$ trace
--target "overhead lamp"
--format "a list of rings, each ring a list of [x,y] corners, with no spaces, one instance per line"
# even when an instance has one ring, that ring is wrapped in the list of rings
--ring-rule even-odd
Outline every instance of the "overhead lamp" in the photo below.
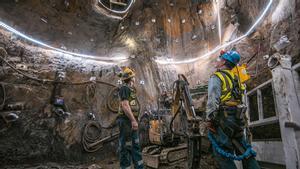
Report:
[[[54,52],[56,52],[67,55],[71,55],[71,56],[83,58],[93,60],[95,60],[102,64],[113,64],[125,61],[129,58],[124,56],[120,57],[113,57],[97,56],[82,54],[67,51],[65,46],[62,46],[63,49],[57,48],[40,41],[32,38],[20,32],[4,23],[5,22],[0,21],[0,27],[1,27],[10,32],[31,42],[35,44],[49,49]],[[63,56],[65,55],[61,55]]]

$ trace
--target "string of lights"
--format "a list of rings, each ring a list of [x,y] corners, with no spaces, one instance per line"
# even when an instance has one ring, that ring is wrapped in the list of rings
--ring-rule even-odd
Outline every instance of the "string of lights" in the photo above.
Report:
[[[269,0],[268,4],[267,5],[261,14],[258,18],[250,28],[245,34],[233,40],[228,42],[221,45],[219,45],[210,51],[206,53],[201,56],[195,58],[183,60],[176,60],[168,58],[159,58],[155,60],[156,63],[161,64],[186,64],[193,63],[201,59],[204,59],[217,52],[235,43],[236,43],[245,38],[252,33],[270,9],[272,5],[274,0]]]
[[[0,27],[1,27],[8,31],[25,39],[35,44],[52,50],[59,53],[71,56],[84,58],[97,61],[100,64],[104,64],[109,65],[126,61],[129,58],[125,56],[111,57],[97,56],[82,54],[71,52],[58,48],[56,48],[45,43],[30,37],[24,34],[1,21],[0,22]]]
[[[217,11],[218,23],[218,30],[219,34],[220,46],[222,43],[222,27],[220,13],[221,12],[220,9],[221,11],[220,4],[220,0],[216,0],[217,8],[218,13]]]
[[[60,53],[83,58],[97,61],[101,64],[110,64],[108,65],[119,63],[128,60],[128,57],[124,56],[115,57],[111,57],[97,56],[82,54],[71,52],[58,48],[56,48],[38,40],[32,38],[20,32],[4,23],[4,22],[0,21],[0,27],[2,27],[8,31],[9,31],[27,40],[36,44],[52,50]],[[233,44],[238,42],[246,37],[253,32],[253,31],[258,25],[272,6],[274,0],[269,0],[269,1],[262,13],[255,22],[245,34],[233,40],[223,44],[221,44],[216,47],[210,51],[203,55],[195,58],[185,60],[177,61],[173,59],[165,58],[161,58],[154,60],[159,64],[184,64],[193,63],[198,60],[203,59],[215,53],[220,50],[225,48]],[[219,37],[220,36],[221,38],[221,20],[219,10],[218,12]],[[219,9],[219,0],[217,3]],[[132,0],[133,4],[134,0]]]

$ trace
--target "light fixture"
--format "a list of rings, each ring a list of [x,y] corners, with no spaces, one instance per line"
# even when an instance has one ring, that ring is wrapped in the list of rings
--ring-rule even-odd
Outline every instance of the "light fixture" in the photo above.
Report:
[[[127,46],[131,49],[136,49],[136,45],[137,47],[135,40],[131,38],[127,37],[124,42],[126,45]]]
[[[217,5],[217,9],[218,13],[217,11],[218,21],[218,25],[219,39],[221,45],[222,43],[222,27],[220,13],[221,12],[220,9],[221,11],[220,4],[220,0],[216,0]]]
[[[128,57],[123,56],[119,57],[113,57],[97,56],[82,54],[71,52],[64,50],[65,48],[66,50],[65,46],[64,49],[56,48],[38,40],[32,38],[20,32],[4,23],[5,22],[0,21],[0,27],[2,27],[6,30],[27,40],[33,43],[41,46],[52,50],[54,53],[54,51],[59,53],[83,58],[93,60],[99,61],[99,63],[106,64],[113,64],[126,61],[127,59],[128,61]]]

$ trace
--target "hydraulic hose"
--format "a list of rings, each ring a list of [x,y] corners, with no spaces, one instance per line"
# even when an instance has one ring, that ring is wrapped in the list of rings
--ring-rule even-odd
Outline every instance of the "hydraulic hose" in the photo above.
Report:
[[[91,145],[94,143],[100,140],[101,138],[101,128],[100,124],[95,121],[90,121],[85,125],[84,130],[82,136],[82,143],[83,147],[86,152],[90,152],[90,153],[98,151],[102,146],[102,144],[95,145]],[[98,135],[94,136],[94,137],[89,134],[90,127],[91,128],[97,128],[95,129],[99,132]]]
[[[111,129],[115,127],[116,125],[115,121],[110,125],[106,127],[102,127],[97,121],[91,121],[88,121],[84,128],[82,135],[82,143],[83,149],[87,152],[91,153],[95,152],[99,150],[103,147],[103,143],[111,141],[117,138],[119,134],[120,133],[114,133],[104,138],[100,137],[102,136],[102,129]],[[91,136],[89,132],[91,128],[95,128],[98,132],[98,135],[94,136]]]
[[[1,92],[2,96],[2,100],[3,99],[1,103],[0,104],[0,110],[2,110],[5,104],[6,98],[6,94],[5,87],[3,83],[0,83],[1,90],[2,94]]]
[[[178,110],[175,114],[172,118],[170,124],[170,129],[171,133],[173,133],[174,135],[183,136],[181,137],[186,137],[186,135],[181,133],[178,133],[173,130],[173,126],[175,118],[176,118],[180,111],[179,110],[181,110],[181,106],[180,109],[178,109]]]

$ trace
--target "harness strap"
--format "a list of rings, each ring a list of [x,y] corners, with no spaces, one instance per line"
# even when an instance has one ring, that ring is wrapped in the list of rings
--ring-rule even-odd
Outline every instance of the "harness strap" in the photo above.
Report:
[[[229,76],[228,78],[228,75],[224,72],[226,71],[219,71],[214,74],[221,80],[222,84],[222,95],[220,99],[221,99],[221,103],[222,102],[226,101],[224,99],[229,97],[230,98],[232,87],[233,89],[233,82]],[[226,90],[223,89],[226,88]]]

